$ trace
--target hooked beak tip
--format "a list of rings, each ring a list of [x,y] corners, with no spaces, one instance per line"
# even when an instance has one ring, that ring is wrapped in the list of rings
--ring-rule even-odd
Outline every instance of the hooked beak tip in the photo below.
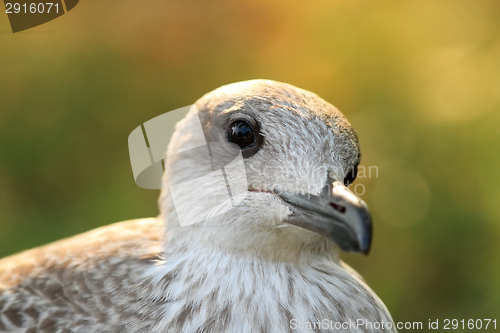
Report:
[[[367,205],[344,185],[336,181],[330,191],[326,192],[319,196],[288,193],[282,192],[279,196],[292,208],[293,214],[287,222],[315,232],[333,241],[342,250],[348,252],[358,252],[368,256],[370,249],[372,234],[372,220]]]

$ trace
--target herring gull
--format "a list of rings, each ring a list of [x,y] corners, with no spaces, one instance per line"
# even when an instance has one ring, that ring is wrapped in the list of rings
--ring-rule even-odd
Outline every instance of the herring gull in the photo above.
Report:
[[[120,222],[0,260],[0,332],[236,332],[396,332],[391,316],[383,303],[356,272],[339,259],[339,250],[368,253],[371,240],[371,219],[366,204],[347,187],[354,181],[361,154],[356,133],[343,115],[333,106],[314,94],[288,84],[265,80],[251,80],[221,87],[200,98],[178,125],[167,150],[171,152],[165,164],[164,186],[159,201],[160,215],[156,218]],[[197,177],[206,176],[209,167],[190,146],[197,137],[193,128],[201,124],[205,141],[213,144],[210,154],[222,156],[232,149],[241,153],[245,172],[240,178],[246,185],[240,198],[225,210],[216,205],[217,198],[227,195],[228,187],[196,183]],[[181,184],[180,200],[173,200],[172,192],[175,184]],[[197,220],[192,224],[181,226],[180,215]],[[211,214],[199,216],[204,209]],[[198,202],[192,198],[207,198]]]

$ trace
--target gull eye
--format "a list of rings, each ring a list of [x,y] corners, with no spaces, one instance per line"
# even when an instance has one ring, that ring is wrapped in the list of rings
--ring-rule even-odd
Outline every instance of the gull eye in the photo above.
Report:
[[[357,174],[358,171],[357,166],[354,166],[347,174],[344,179],[344,185],[347,186],[348,186],[353,183],[356,178]]]
[[[254,129],[250,123],[245,120],[237,120],[232,122],[229,127],[227,131],[227,138],[229,142],[238,145],[241,149],[245,149],[255,144],[255,133]]]

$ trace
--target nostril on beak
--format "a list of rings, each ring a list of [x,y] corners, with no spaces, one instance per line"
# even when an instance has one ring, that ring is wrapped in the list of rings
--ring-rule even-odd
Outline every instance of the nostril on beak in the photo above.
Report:
[[[341,205],[336,204],[332,202],[329,203],[331,207],[335,209],[337,211],[341,213],[345,213],[346,209],[346,207]]]

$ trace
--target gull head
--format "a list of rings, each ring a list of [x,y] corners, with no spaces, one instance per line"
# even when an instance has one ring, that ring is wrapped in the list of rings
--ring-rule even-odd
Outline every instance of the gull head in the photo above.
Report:
[[[304,253],[336,255],[338,248],[345,251],[368,253],[371,240],[371,218],[366,204],[347,187],[354,181],[361,156],[357,135],[342,113],[314,93],[283,83],[267,80],[253,80],[226,85],[210,92],[197,101],[183,120],[178,123],[168,148],[164,178],[165,186],[159,201],[162,217],[166,220],[167,244],[201,247],[267,257],[279,260],[301,257]]]

